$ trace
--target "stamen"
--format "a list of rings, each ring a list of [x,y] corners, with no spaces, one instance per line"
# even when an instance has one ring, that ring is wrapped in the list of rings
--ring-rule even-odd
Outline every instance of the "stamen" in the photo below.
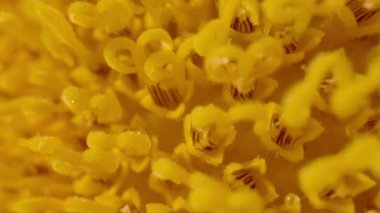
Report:
[[[237,101],[244,101],[253,99],[256,91],[255,92],[255,88],[253,88],[250,90],[246,92],[241,92],[235,85],[231,84],[230,89],[230,93],[233,98]]]
[[[148,90],[153,100],[158,106],[170,109],[173,109],[177,107],[182,101],[182,97],[179,92],[178,89],[174,88],[170,88],[167,90],[162,88],[159,84],[154,84],[156,85],[152,85],[148,86]]]
[[[240,169],[233,172],[232,175],[235,176],[235,179],[242,182],[245,186],[247,186],[251,189],[255,189],[256,187],[256,180],[255,180],[253,171],[252,171],[248,169]]]

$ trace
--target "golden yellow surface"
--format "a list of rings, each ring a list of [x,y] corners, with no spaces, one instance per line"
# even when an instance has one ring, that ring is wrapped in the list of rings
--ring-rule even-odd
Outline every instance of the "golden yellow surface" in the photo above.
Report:
[[[110,213],[221,213],[380,212],[380,123],[380,0],[76,0],[0,0],[0,212],[38,213],[43,212]]]

